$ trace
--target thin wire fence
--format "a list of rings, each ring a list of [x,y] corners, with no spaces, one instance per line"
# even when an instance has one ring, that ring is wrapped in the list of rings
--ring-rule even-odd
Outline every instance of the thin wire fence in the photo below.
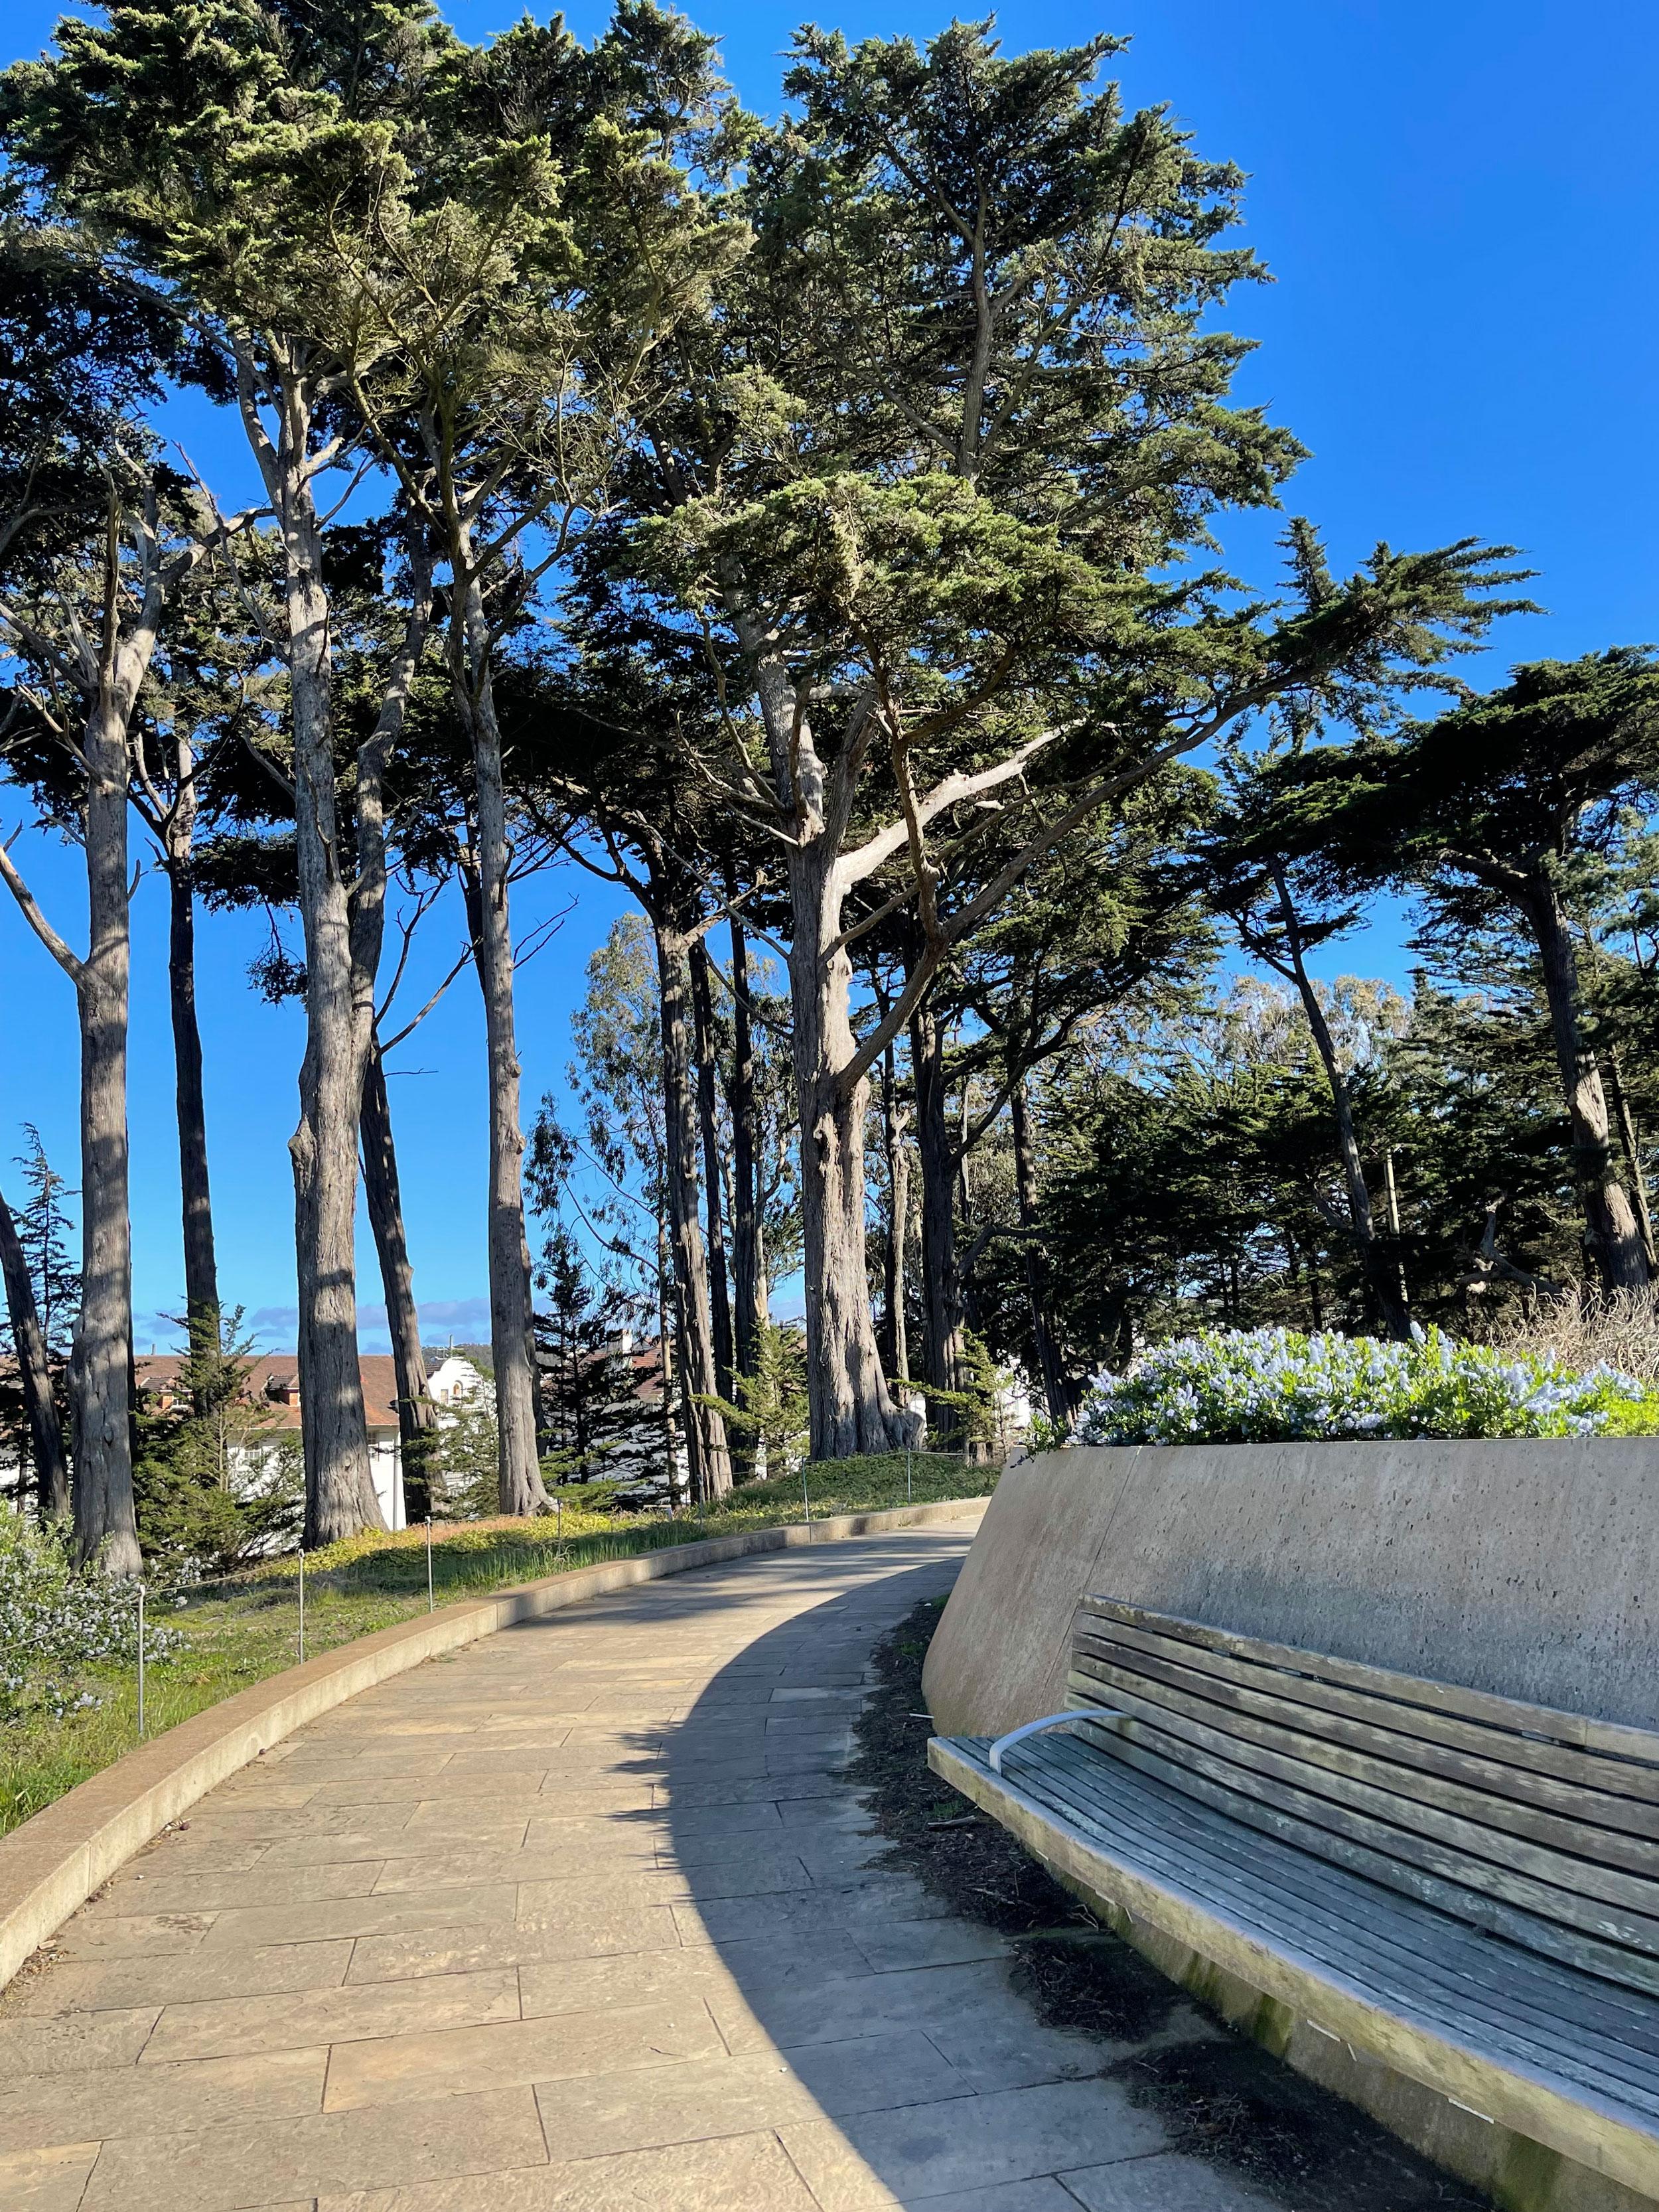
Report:
[[[523,1526],[548,1532],[538,1536],[491,1531],[488,1522],[424,1521],[397,1534],[416,1540],[380,1544],[356,1558],[325,1566],[301,1551],[273,1553],[224,1575],[192,1577],[166,1588],[171,1603],[185,1607],[241,1595],[261,1603],[298,1602],[302,1574],[319,1592],[354,1593],[373,1589],[393,1595],[425,1593],[432,1607],[439,1601],[694,1540],[712,1522],[733,1527],[786,1525],[790,1515],[778,1512],[781,1480],[770,1498],[751,1499],[740,1492],[718,1501],[693,1500],[672,1514],[617,1516],[610,1528],[566,1532],[564,1498],[555,1493],[552,1512]],[[988,1488],[995,1470],[960,1453],[904,1452],[903,1503],[915,1504],[921,1462],[933,1495]],[[802,1464],[797,1520],[810,1524],[839,1515],[882,1510],[897,1500],[854,1500],[842,1495],[831,1463]],[[976,1479],[963,1485],[941,1483],[942,1464]]]
[[[678,1511],[619,1517],[611,1528],[566,1530],[565,1498],[555,1494],[552,1513],[512,1532],[490,1530],[488,1524],[423,1522],[405,1534],[415,1540],[387,1543],[340,1563],[322,1566],[302,1549],[253,1561],[231,1574],[137,1585],[137,1735],[147,1733],[147,1669],[156,1651],[150,1618],[167,1611],[183,1626],[205,1607],[222,1606],[239,1618],[292,1607],[294,1656],[301,1664],[313,1654],[366,1632],[349,1607],[344,1619],[331,1601],[380,1597],[401,1618],[417,1608],[423,1595],[428,1613],[445,1603],[696,1541],[713,1528],[719,1533],[788,1523],[784,1477],[768,1497],[692,1501]],[[903,1501],[915,1503],[920,1457],[928,1492],[937,1496],[989,1488],[995,1470],[973,1462],[968,1455],[905,1450]],[[810,1532],[836,1514],[877,1510],[897,1500],[849,1499],[830,1464],[802,1463],[798,1520]]]

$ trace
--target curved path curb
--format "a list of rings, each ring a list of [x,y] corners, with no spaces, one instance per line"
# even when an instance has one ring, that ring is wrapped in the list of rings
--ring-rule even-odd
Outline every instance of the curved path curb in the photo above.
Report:
[[[437,1656],[516,1624],[630,1585],[754,1554],[949,1522],[987,1502],[981,1497],[848,1516],[687,1543],[521,1585],[374,1633],[273,1676],[213,1706],[126,1754],[0,1839],[0,1986],[125,1861],[210,1790],[293,1731],[359,1692]]]

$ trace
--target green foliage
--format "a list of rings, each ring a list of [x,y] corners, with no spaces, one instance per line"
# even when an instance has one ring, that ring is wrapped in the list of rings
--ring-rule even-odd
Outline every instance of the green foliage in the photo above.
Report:
[[[493,1396],[487,1400],[444,1409],[433,1431],[427,1456],[434,1518],[466,1520],[489,1517],[499,1510],[499,1431]]]
[[[805,1343],[800,1328],[769,1321],[760,1324],[756,1340],[753,1372],[733,1378],[738,1403],[710,1395],[704,1401],[718,1407],[729,1428],[752,1443],[757,1459],[763,1459],[768,1480],[799,1468],[809,1430]]]
[[[303,1513],[303,1476],[297,1436],[278,1428],[274,1411],[249,1394],[252,1340],[243,1334],[240,1308],[219,1316],[211,1333],[198,1323],[189,1330],[169,1408],[139,1411],[134,1481],[141,1547],[148,1565],[172,1577],[229,1574],[264,1553],[291,1548],[297,1541]]]
[[[349,322],[350,294],[336,276],[332,240],[337,224],[361,226],[376,192],[396,171],[398,140],[459,44],[418,0],[375,0],[372,6],[250,9],[233,0],[191,0],[162,9],[118,0],[96,24],[69,17],[59,26],[57,59],[15,64],[0,82],[0,114],[15,155],[49,176],[72,211],[121,240],[138,261],[216,318],[283,331],[333,337]]]
[[[1555,1437],[1659,1433],[1659,1390],[1606,1366],[1576,1373],[1547,1355],[1509,1354],[1429,1331],[1407,1345],[1280,1330],[1199,1334],[1159,1346],[1122,1376],[1102,1376],[1091,1389],[1075,1425],[1075,1441],[1088,1443],[1234,1443],[1321,1438]]]
[[[1570,662],[1525,664],[1489,696],[1468,698],[1436,721],[1411,725],[1398,737],[1367,736],[1352,745],[1319,749],[1286,760],[1271,779],[1279,808],[1262,823],[1263,835],[1318,856],[1333,878],[1358,890],[1382,881],[1421,891],[1433,912],[1464,927],[1489,926],[1494,912],[1526,906],[1530,874],[1540,869],[1565,890],[1578,856],[1609,858],[1642,818],[1628,810],[1650,806],[1659,793],[1659,659],[1649,650],[1623,647]]]
[[[557,1506],[556,1519],[573,1510],[583,1516],[605,1518],[630,1510],[622,1497],[622,1486],[616,1481],[590,1479],[572,1469],[559,1454],[548,1454],[539,1462],[544,1481]]]
[[[0,1505],[0,1722],[15,1725],[42,1716],[61,1720],[68,1711],[94,1709],[102,1701],[97,1671],[136,1665],[138,1631],[137,1594],[131,1585],[75,1566],[69,1531],[33,1522],[7,1505]],[[181,1639],[173,1629],[151,1624],[146,1630],[146,1656],[164,1662],[179,1650]]]

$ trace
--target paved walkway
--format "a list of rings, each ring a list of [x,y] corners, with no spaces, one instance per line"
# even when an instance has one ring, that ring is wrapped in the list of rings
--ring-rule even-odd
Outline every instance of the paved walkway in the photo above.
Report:
[[[1234,2212],[1252,2197],[1206,2168],[1163,2153],[1159,2124],[1097,2074],[1100,2046],[1044,2029],[1009,1988],[999,1939],[947,1912],[908,1878],[877,1869],[857,1798],[838,1776],[876,1636],[955,1576],[971,1523],[749,1559],[591,1602],[424,1665],[307,1728],[210,1796],[136,1860],[63,1931],[63,1954],[0,2015],[0,2203],[9,2212],[863,2212],[867,2206],[981,2212]]]

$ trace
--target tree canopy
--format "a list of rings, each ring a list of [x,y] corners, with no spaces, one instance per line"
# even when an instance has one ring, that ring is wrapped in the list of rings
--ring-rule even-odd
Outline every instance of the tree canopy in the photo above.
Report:
[[[1269,272],[1241,234],[1246,179],[1161,105],[1133,110],[1109,74],[1121,40],[1012,53],[986,21],[914,39],[799,30],[769,118],[746,113],[721,80],[712,29],[635,0],[582,39],[559,17],[473,40],[421,0],[116,0],[0,76],[0,635],[4,640],[0,878],[75,990],[84,1073],[80,1330],[62,1374],[59,1267],[27,1246],[7,1274],[13,1342],[50,1306],[29,1421],[70,1399],[82,1547],[135,1569],[125,1091],[133,830],[165,878],[194,1436],[231,1368],[213,1221],[195,933],[232,905],[272,915],[254,987],[304,1007],[293,1163],[306,1541],[331,1541],[398,1510],[375,1483],[357,1354],[362,1187],[396,1354],[401,1450],[418,1504],[434,1427],[392,1123],[394,1056],[444,991],[477,987],[489,1164],[477,1241],[489,1280],[497,1505],[522,1515],[605,1459],[597,1393],[627,1328],[654,1337],[659,1480],[708,1497],[798,1443],[821,1457],[905,1448],[929,1421],[987,1449],[1005,1370],[1063,1426],[1091,1369],[1199,1318],[1298,1320],[1404,1336],[1425,1317],[1470,1330],[1568,1283],[1645,1300],[1657,1268],[1649,1201],[1659,927],[1653,889],[1659,660],[1638,646],[1522,665],[1481,693],[1469,660],[1528,605],[1516,555],[1480,532],[1333,569],[1314,518],[1288,518],[1276,574],[1233,575],[1219,549],[1232,519],[1279,509],[1304,453],[1292,428],[1239,392],[1251,341],[1229,325]],[[517,974],[558,921],[523,933],[516,908],[556,866],[635,903],[591,965],[568,1102],[526,1120]],[[167,444],[180,388],[225,410],[258,488],[243,509]],[[80,848],[92,922],[84,952],[36,900],[16,828]],[[1382,899],[1407,903],[1419,969],[1407,990],[1330,969]],[[191,1493],[179,1455],[141,1482],[140,1513]],[[412,947],[443,931],[448,967],[420,1004]]]

